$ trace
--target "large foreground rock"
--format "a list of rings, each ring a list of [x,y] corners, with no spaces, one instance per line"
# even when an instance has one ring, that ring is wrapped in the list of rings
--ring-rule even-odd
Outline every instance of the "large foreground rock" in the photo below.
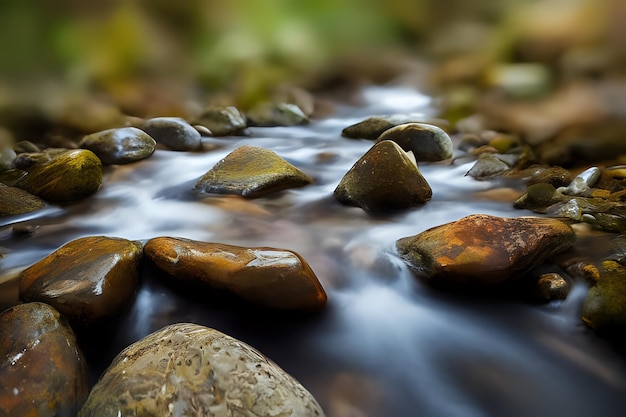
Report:
[[[173,417],[178,416],[203,416],[224,417],[239,416],[262,417],[324,417],[324,411],[306,389],[277,365],[251,346],[213,329],[193,324],[182,323],[166,327],[131,345],[118,355],[93,388],[78,417],[122,416],[126,417],[145,416]]]
[[[560,220],[548,218],[507,218],[479,214],[467,216],[457,221],[432,228],[415,236],[403,238],[397,241],[397,248],[400,254],[419,277],[436,286],[456,288],[477,288],[495,286],[518,278],[553,255],[571,247],[575,239],[575,234],[571,227]]]
[[[160,269],[166,272],[181,283],[192,283],[207,287],[228,290],[247,302],[268,308],[289,310],[318,311],[325,306],[327,298],[326,293],[306,261],[296,253],[288,250],[263,247],[252,248],[166,237],[158,237],[147,242],[144,249],[145,256],[149,259]]]

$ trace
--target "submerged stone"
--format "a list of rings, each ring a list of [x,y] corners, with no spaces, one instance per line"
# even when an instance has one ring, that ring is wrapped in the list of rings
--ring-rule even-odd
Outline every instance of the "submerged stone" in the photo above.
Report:
[[[199,179],[193,188],[199,192],[225,194],[237,194],[247,198],[256,198],[287,189],[304,186],[313,182],[311,178],[270,150],[252,146],[245,145],[234,150],[219,162]]]
[[[297,105],[289,103],[282,103],[262,102],[247,112],[248,126],[270,127],[277,126],[293,126],[306,124],[310,121],[305,114]]]
[[[102,162],[92,151],[81,149],[76,150],[61,150],[44,158],[25,169],[28,173],[16,182],[15,186],[23,189],[45,200],[52,201],[69,201],[81,199],[93,194],[100,188],[102,181]]]
[[[84,406],[79,413],[79,417],[121,416],[128,417],[151,416],[208,416],[219,417],[242,416],[275,416],[324,417],[324,412],[311,394],[297,381],[259,351],[241,341],[208,327],[187,323],[181,323],[168,326],[149,335],[128,347],[118,354],[92,390]]]
[[[7,186],[1,183],[0,184],[0,216],[11,216],[31,212],[43,208],[46,203],[39,198],[19,188]]]
[[[626,267],[614,261],[605,261],[599,269],[600,277],[590,289],[583,307],[582,316],[582,320],[597,332],[610,338],[620,338],[623,342],[626,329]]]
[[[72,417],[76,415],[88,395],[88,382],[85,360],[77,344],[75,335],[68,323],[53,307],[43,303],[27,303],[12,307],[0,313],[0,381],[0,416]]]
[[[153,238],[145,244],[144,254],[158,267],[182,283],[199,284],[208,288],[224,289],[236,295],[244,301],[267,308],[288,310],[319,311],[326,305],[327,295],[311,268],[301,256],[289,250],[264,247],[244,247],[215,243],[211,243],[166,237]]]
[[[38,301],[47,303],[55,307],[71,321],[85,325],[90,325],[98,321],[115,316],[124,310],[134,298],[139,278],[139,264],[142,254],[142,246],[140,242],[101,236],[92,236],[77,239],[68,243],[37,263],[26,269],[19,276],[19,294],[22,301]]]
[[[236,107],[230,106],[224,107],[214,107],[206,109],[198,118],[194,123],[208,128],[214,136],[220,136],[235,135],[239,134],[247,128],[247,121],[245,117]]]
[[[407,123],[398,125],[383,132],[378,139],[378,142],[389,140],[396,142],[400,147],[406,151],[412,151],[417,161],[431,162],[440,161],[450,158],[453,153],[453,146],[452,141],[448,134],[439,127],[432,125],[420,123]]]
[[[184,119],[176,117],[160,117],[146,120],[141,128],[158,143],[160,143],[175,151],[196,151],[202,149],[202,139],[200,133]]]
[[[377,143],[364,155],[357,161],[342,179],[334,191],[335,198],[342,204],[359,207],[371,212],[404,209],[421,205],[431,199],[432,190],[420,172],[414,160],[396,143],[391,141],[383,141]]]
[[[128,128],[111,129],[91,134],[84,137],[79,143],[79,147],[90,150],[98,156],[104,165],[121,164],[126,164],[147,158],[153,154],[157,142],[145,132],[135,127],[126,127]]]
[[[470,288],[493,287],[519,278],[532,268],[546,260],[550,257],[571,247],[575,239],[575,234],[571,227],[560,220],[548,218],[507,218],[478,214],[468,216],[456,221],[432,228],[414,236],[399,239],[396,245],[399,253],[417,276],[436,286],[455,288]]]

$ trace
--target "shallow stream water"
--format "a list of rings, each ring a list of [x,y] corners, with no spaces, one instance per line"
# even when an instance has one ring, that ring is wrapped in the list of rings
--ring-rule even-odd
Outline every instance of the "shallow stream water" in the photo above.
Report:
[[[490,298],[464,297],[430,289],[414,278],[394,252],[395,240],[471,214],[481,213],[510,217],[532,214],[513,209],[510,199],[486,198],[487,192],[501,186],[464,176],[472,164],[420,164],[420,169],[433,190],[433,199],[422,207],[388,215],[372,216],[358,208],[344,207],[334,200],[332,192],[345,173],[372,145],[372,141],[344,139],[340,135],[342,128],[376,114],[417,113],[428,119],[433,106],[428,97],[404,88],[372,87],[363,91],[367,104],[361,107],[339,107],[333,116],[301,127],[251,128],[249,136],[208,139],[217,148],[200,154],[157,150],[151,158],[131,165],[106,168],[102,189],[86,200],[64,207],[54,207],[25,216],[0,221],[0,246],[8,252],[0,262],[0,310],[16,302],[12,276],[69,241],[87,235],[105,235],[145,241],[155,236],[170,236],[247,246],[269,246],[294,250],[307,260],[328,293],[328,309],[316,316],[259,315],[202,297],[189,298],[144,274],[142,286],[129,313],[84,345],[94,380],[120,350],[153,331],[174,322],[193,322],[215,328],[257,348],[294,376],[316,397],[329,417],[388,417],[392,416],[493,417],[537,416],[600,417],[623,416],[626,411],[626,360],[583,324],[579,314],[587,291],[584,283],[576,283],[566,301],[542,305]],[[228,153],[244,143],[270,149],[315,178],[316,184],[249,201],[234,196],[197,195],[190,190],[197,179]],[[11,232],[14,225],[39,226],[32,236],[18,237]]]

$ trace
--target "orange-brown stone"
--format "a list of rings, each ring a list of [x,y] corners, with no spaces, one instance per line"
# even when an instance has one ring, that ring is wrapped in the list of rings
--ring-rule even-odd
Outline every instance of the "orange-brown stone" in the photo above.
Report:
[[[228,290],[245,301],[268,308],[292,310],[319,311],[324,307],[327,299],[325,291],[307,262],[298,254],[289,250],[264,247],[244,247],[215,243],[211,243],[168,237],[160,237],[149,240],[144,247],[144,254],[159,268],[178,280],[185,282],[199,283],[209,287]]]

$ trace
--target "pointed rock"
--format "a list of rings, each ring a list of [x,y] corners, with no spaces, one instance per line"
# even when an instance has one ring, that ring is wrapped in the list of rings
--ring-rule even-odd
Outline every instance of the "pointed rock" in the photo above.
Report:
[[[118,354],[92,390],[78,417],[122,416],[213,416],[217,417],[240,416],[277,416],[324,417],[324,412],[311,394],[297,381],[260,352],[245,343],[211,328],[189,323],[179,323],[162,328],[131,345]]]
[[[419,277],[436,286],[455,288],[482,288],[496,285],[519,278],[531,269],[553,255],[571,247],[575,239],[575,234],[571,227],[560,220],[548,218],[504,218],[478,214],[468,216],[456,221],[429,229],[415,236],[403,238],[397,241],[397,248],[400,254]]]
[[[334,192],[335,198],[342,204],[359,207],[372,212],[404,209],[423,204],[432,198],[432,190],[421,174],[414,160],[393,141],[383,141],[377,143],[362,157],[356,162],[340,182]]]
[[[266,308],[309,311],[319,311],[324,307],[327,298],[326,293],[308,264],[299,254],[288,250],[263,247],[252,248],[166,237],[158,237],[147,242],[144,249],[145,256],[159,268],[181,282],[189,282],[202,285],[210,288],[225,289],[235,294],[243,300]]]
[[[378,139],[378,142],[386,140],[391,140],[397,143],[406,151],[412,151],[417,161],[422,162],[430,162],[441,161],[450,158],[453,153],[453,145],[451,139],[446,132],[440,128],[433,125],[420,123],[406,123],[391,128],[383,132]]]
[[[47,257],[23,271],[19,276],[20,284],[19,293],[22,301],[38,301],[47,303],[56,308],[71,321],[86,325],[117,315],[127,307],[134,297],[139,279],[139,264],[142,253],[142,246],[140,242],[100,236],[93,236],[77,239],[66,244]]]
[[[194,189],[201,192],[223,194],[237,194],[247,198],[253,198],[262,197],[271,193],[291,188],[300,187],[312,183],[313,179],[302,172],[279,156],[273,151],[257,147],[245,145],[234,150],[219,162],[199,179],[195,185]]]
[[[156,145],[156,141],[144,131],[134,127],[126,127],[128,128],[111,129],[87,135],[79,142],[79,147],[94,152],[100,159],[104,165],[125,164],[141,160],[147,158],[153,154]]]

